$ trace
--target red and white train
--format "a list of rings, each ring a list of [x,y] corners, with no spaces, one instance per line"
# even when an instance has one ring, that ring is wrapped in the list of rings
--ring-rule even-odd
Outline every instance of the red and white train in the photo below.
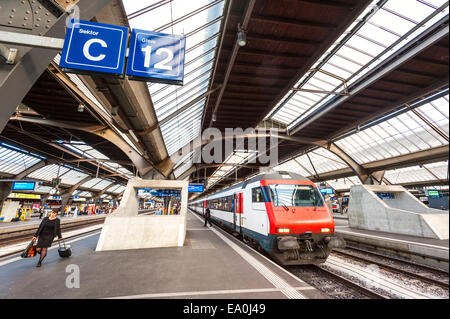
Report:
[[[281,264],[285,265],[318,264],[325,262],[333,247],[341,247],[346,243],[341,239],[335,236],[335,224],[331,213],[320,192],[312,181],[300,175],[289,172],[280,172],[276,173],[263,174],[209,196],[190,202],[188,207],[202,215],[209,206],[212,221],[224,228],[227,228],[233,232],[239,234],[244,241],[259,249],[265,251]]]

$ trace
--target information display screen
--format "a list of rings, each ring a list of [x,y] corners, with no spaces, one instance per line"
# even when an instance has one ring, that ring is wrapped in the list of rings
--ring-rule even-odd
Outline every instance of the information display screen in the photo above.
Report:
[[[393,199],[395,198],[394,193],[384,193],[378,192],[376,193],[379,198],[384,199]]]
[[[202,184],[189,184],[188,188],[188,192],[203,192],[204,190],[204,185]]]
[[[17,190],[26,191],[34,191],[36,182],[23,182],[19,181],[21,182],[14,182],[11,190],[13,191]]]
[[[329,194],[327,195],[334,194],[334,192],[333,188],[324,188],[320,189],[320,192],[324,195]]]
[[[439,190],[429,190],[428,193],[428,197],[439,198],[441,197],[441,194]]]
[[[147,194],[151,196],[158,197],[179,197],[181,196],[181,192],[180,190],[162,189],[138,189],[138,192],[137,192],[139,196],[143,196]]]

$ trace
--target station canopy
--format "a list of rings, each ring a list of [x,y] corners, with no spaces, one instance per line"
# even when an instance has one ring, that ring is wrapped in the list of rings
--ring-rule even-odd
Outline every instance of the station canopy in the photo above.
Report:
[[[285,124],[289,129],[314,112],[336,95],[347,93],[349,87],[394,54],[412,40],[449,13],[445,1],[422,1],[410,0],[402,2],[392,0],[380,2],[374,0],[365,9],[327,50],[296,84],[295,89],[284,96],[266,118]],[[189,2],[180,1],[124,1],[131,27],[169,33],[187,35],[185,82],[182,87],[160,84],[148,84],[167,150],[170,156],[200,134],[200,125],[206,101],[202,96],[210,87],[216,49],[220,38],[221,27],[224,17],[224,1],[201,1]],[[360,164],[447,144],[444,140],[413,114],[408,112],[340,140],[336,143]],[[317,149],[286,164],[282,168],[290,168],[309,176],[315,175],[311,162],[316,164],[317,173],[329,172],[347,166],[344,162],[329,152]],[[424,114],[448,134],[448,95],[420,107],[418,111]],[[190,154],[175,167],[176,178],[192,165]],[[212,173],[210,183],[227,174],[223,168]]]
[[[7,124],[0,146],[0,174],[4,177],[16,177],[30,169],[24,176],[42,181],[42,191],[55,192],[49,183],[56,177],[68,188],[77,185],[76,195],[98,193],[104,190],[111,195],[121,194],[129,178],[145,174],[136,167],[124,150],[94,134],[72,128],[44,126],[44,121],[68,121],[72,115],[83,124],[111,128],[142,160],[147,161],[152,168],[169,167],[167,178],[186,179],[197,182],[207,180],[207,192],[212,192],[260,173],[258,165],[250,165],[249,160],[259,155],[256,149],[234,149],[231,154],[224,154],[221,164],[194,163],[194,151],[177,158],[181,149],[202,135],[206,128],[274,128],[285,138],[278,141],[279,162],[273,169],[277,171],[292,171],[310,178],[316,182],[334,181],[358,183],[354,167],[370,172],[384,171],[383,183],[392,184],[442,183],[448,179],[449,102],[448,91],[448,2],[443,0],[338,0],[334,1],[284,0],[277,1],[263,0],[236,1],[224,0],[148,0],[142,1],[122,0],[126,20],[124,24],[132,28],[186,36],[184,82],[182,86],[148,82],[142,86],[149,92],[157,123],[140,125],[133,108],[114,116],[105,101],[112,96],[105,93],[117,84],[111,79],[94,80],[85,76],[66,73],[72,93],[60,92],[46,101],[41,94],[55,88],[61,89],[59,74],[52,74],[61,56],[55,55],[53,68],[49,68],[22,102],[30,108],[27,121],[19,114]],[[77,111],[80,102],[72,97],[77,90],[91,105],[88,112]],[[158,150],[149,149],[148,136],[158,135],[162,142]],[[238,47],[236,39],[241,31],[246,35],[246,44]],[[51,154],[37,151],[44,148],[51,141],[53,149]],[[25,145],[30,137],[38,141],[35,148]],[[327,141],[320,146],[302,140]],[[51,103],[64,104],[64,109],[54,108]],[[154,162],[157,151],[163,155]]]
[[[304,75],[294,88],[303,90],[288,93],[271,112],[268,117],[282,123],[286,124],[289,128],[293,127],[308,116],[312,114],[337,94],[346,94],[350,86],[395,53],[406,44],[422,33],[435,23],[448,14],[448,4],[445,0],[433,1],[426,1],[408,0],[404,1],[390,0],[379,6],[380,1],[373,1],[316,63],[311,70]],[[441,6],[447,4],[445,9],[441,11]]]

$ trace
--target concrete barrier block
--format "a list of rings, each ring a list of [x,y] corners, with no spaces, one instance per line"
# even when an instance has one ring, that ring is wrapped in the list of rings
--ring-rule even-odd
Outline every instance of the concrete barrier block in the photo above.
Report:
[[[129,180],[121,202],[118,209],[107,217],[96,248],[97,251],[108,250],[137,249],[163,247],[172,247],[183,246],[186,234],[186,221],[188,186],[188,181],[156,180],[143,180],[139,178],[134,178]],[[154,215],[138,216],[138,204],[136,192],[139,188],[166,189],[177,189],[181,190],[181,206],[179,215]]]
[[[351,185],[348,212],[349,226],[353,228],[380,231],[421,237],[439,239],[449,239],[449,216],[447,212],[429,208],[421,202],[401,186],[375,185]],[[391,197],[380,198],[376,193],[389,193]]]

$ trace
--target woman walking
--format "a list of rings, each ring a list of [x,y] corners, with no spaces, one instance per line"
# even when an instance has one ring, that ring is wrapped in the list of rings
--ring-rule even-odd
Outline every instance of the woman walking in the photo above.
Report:
[[[40,267],[43,260],[46,256],[48,247],[50,247],[53,241],[54,237],[58,236],[59,240],[63,239],[62,238],[60,226],[60,220],[61,219],[57,218],[58,210],[54,208],[50,216],[51,217],[45,217],[42,221],[40,225],[33,238],[33,242],[34,241],[38,240],[36,249],[40,256],[39,262],[37,263],[36,267]]]

